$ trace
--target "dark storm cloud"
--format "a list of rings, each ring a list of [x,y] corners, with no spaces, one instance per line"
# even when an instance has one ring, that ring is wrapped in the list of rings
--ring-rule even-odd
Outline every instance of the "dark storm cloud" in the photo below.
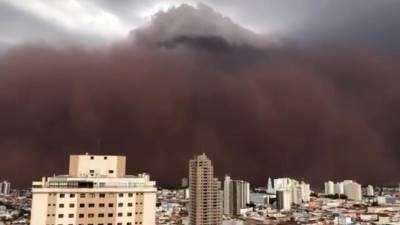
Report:
[[[400,80],[399,60],[372,48],[362,48],[341,42],[326,48],[298,48],[284,42],[275,42],[241,27],[231,20],[205,6],[195,9],[189,6],[182,6],[167,13],[158,13],[151,23],[132,32],[125,43],[117,43],[112,47],[88,51],[75,47],[53,48],[42,45],[28,45],[19,47],[0,59],[0,150],[5,157],[0,158],[0,176],[13,181],[19,185],[28,185],[31,180],[41,176],[67,172],[67,156],[72,153],[127,154],[129,173],[147,172],[162,185],[176,185],[182,176],[187,176],[187,161],[195,154],[206,152],[212,159],[219,176],[228,173],[260,185],[265,184],[267,176],[294,176],[318,184],[327,179],[355,179],[365,183],[387,183],[396,181],[400,157],[397,150],[400,146],[397,136],[400,130],[400,92],[397,86]]]

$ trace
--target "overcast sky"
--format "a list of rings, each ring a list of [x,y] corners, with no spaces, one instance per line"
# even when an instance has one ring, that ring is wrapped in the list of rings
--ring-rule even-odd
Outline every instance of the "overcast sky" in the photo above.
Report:
[[[250,1],[232,0],[204,0],[202,2],[241,25],[258,33],[284,36],[302,41],[307,40],[328,41],[335,38],[354,39],[367,39],[372,42],[398,48],[397,40],[400,36],[398,27],[400,19],[398,15],[400,10],[399,0],[355,0],[351,1],[343,0],[254,0]],[[118,1],[102,0],[89,0],[85,1],[71,0],[66,1],[22,0],[0,0],[0,49],[7,49],[12,46],[27,42],[70,43],[89,45],[107,44],[125,38],[130,31],[148,22],[157,11],[164,10],[184,3],[196,5],[199,1],[189,0],[122,0]]]

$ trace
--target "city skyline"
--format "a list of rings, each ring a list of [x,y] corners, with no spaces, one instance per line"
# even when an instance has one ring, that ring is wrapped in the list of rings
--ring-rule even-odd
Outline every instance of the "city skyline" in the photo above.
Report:
[[[400,166],[400,144],[398,136],[400,129],[400,75],[400,30],[400,0],[334,0],[330,1],[306,0],[256,0],[249,4],[242,1],[206,0],[176,0],[122,1],[112,4],[107,1],[46,1],[42,0],[20,1],[0,0],[0,179],[10,180],[14,187],[29,187],[31,181],[49,173],[62,174],[68,167],[62,160],[70,155],[88,152],[95,154],[126,155],[130,160],[126,171],[148,173],[164,187],[179,187],[182,177],[187,177],[186,160],[204,152],[213,160],[216,175],[220,180],[227,173],[258,186],[266,186],[268,177],[291,177],[321,188],[327,180],[340,181],[350,179],[365,185],[397,185]]]

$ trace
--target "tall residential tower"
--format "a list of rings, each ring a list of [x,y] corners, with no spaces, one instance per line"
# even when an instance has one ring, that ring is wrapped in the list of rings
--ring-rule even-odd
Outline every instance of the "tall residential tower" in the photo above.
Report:
[[[137,224],[150,225],[155,225],[156,191],[155,182],[150,180],[149,176],[145,174],[141,174],[138,176],[126,175],[125,170],[126,160],[125,156],[87,155],[74,155],[70,156],[69,174],[44,178],[40,181],[33,182],[32,195],[32,207],[31,224],[36,225],[57,224],[70,225],[68,224],[81,225],[93,224],[116,225],[133,225]]]
[[[189,178],[190,200],[189,211],[190,225],[222,225],[222,206],[221,202],[222,198],[220,190],[221,183],[214,176],[213,166],[210,159],[204,154],[196,156],[189,163]]]

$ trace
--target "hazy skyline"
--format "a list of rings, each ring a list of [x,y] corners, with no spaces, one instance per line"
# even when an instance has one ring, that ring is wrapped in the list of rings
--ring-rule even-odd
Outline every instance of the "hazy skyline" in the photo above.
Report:
[[[255,185],[266,185],[268,176],[275,177],[288,176],[305,179],[313,185],[321,185],[324,180],[354,179],[364,184],[373,183],[397,183],[400,158],[399,148],[400,110],[399,72],[400,34],[400,2],[396,0],[313,1],[263,0],[249,2],[239,1],[203,1],[200,5],[193,1],[41,1],[16,1],[0,0],[0,163],[0,179],[8,179],[18,186],[29,186],[31,181],[43,176],[67,172],[68,154],[112,154],[127,155],[129,163],[127,169],[129,173],[147,172],[162,186],[179,185],[181,178],[188,176],[188,159],[205,151],[210,157],[220,178],[227,172],[234,177],[248,180]]]

